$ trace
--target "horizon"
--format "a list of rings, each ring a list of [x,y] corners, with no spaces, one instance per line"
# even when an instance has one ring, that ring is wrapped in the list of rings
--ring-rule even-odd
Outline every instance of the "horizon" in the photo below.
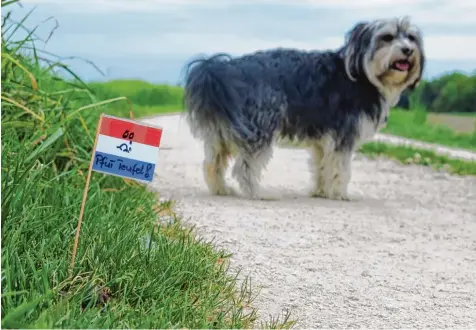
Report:
[[[281,47],[315,50],[335,49],[343,44],[345,33],[359,21],[382,17],[409,15],[423,32],[427,63],[423,79],[432,79],[451,72],[474,73],[476,68],[476,4],[468,0],[453,1],[439,0],[401,0],[403,5],[395,7],[390,0],[369,0],[353,3],[343,0],[326,1],[318,0],[301,0],[293,2],[286,0],[219,0],[137,0],[133,2],[108,0],[97,1],[25,0],[22,8],[18,6],[12,10],[12,18],[18,22],[31,10],[35,8],[25,25],[29,30],[39,25],[36,33],[45,40],[54,31],[46,46],[40,48],[62,57],[78,57],[94,62],[106,75],[102,76],[90,64],[76,60],[64,60],[86,82],[131,79],[176,85],[181,83],[182,68],[194,57],[219,52],[224,52],[236,56],[262,49]]]

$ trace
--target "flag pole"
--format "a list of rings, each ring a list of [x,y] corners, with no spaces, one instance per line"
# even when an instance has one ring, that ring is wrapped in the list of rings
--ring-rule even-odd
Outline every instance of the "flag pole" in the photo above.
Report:
[[[75,263],[76,253],[77,253],[77,249],[79,242],[80,231],[84,213],[85,206],[89,189],[90,181],[92,172],[92,168],[94,159],[94,155],[97,145],[98,135],[102,123],[103,115],[101,112],[96,131],[95,140],[92,152],[91,157],[89,168],[87,175],[80,211],[77,225],[75,238],[73,248],[69,273],[70,277],[72,276]]]

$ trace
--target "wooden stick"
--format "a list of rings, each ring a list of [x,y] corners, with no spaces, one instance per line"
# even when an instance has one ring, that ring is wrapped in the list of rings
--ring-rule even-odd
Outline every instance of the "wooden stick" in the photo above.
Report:
[[[79,242],[80,231],[83,217],[84,213],[85,206],[88,193],[94,158],[95,151],[97,145],[98,135],[102,122],[103,114],[101,114],[98,124],[96,132],[95,140],[91,157],[90,164],[87,176],[85,187],[83,194],[82,202],[76,231],[75,239],[73,247],[71,263],[70,268],[70,278],[73,272],[77,250]]]

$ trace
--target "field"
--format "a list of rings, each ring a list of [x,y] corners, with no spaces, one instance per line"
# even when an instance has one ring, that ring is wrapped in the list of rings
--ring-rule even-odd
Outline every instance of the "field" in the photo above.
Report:
[[[404,137],[447,146],[472,150],[476,150],[476,126],[474,126],[476,121],[476,116],[466,115],[433,114],[417,108],[411,111],[392,109],[389,118],[388,125],[382,132]]]
[[[101,99],[111,99],[119,97],[126,97],[131,104],[125,102],[108,105],[116,112],[127,113],[132,108],[133,116],[137,118],[147,116],[165,113],[181,111],[183,107],[182,99],[183,91],[182,87],[177,87],[166,85],[155,85],[148,82],[137,80],[116,80],[103,83],[90,83],[88,85],[97,97]]]
[[[455,113],[447,114],[429,113],[427,118],[427,122],[433,125],[445,126],[453,130],[458,133],[472,133],[476,128],[476,113]]]

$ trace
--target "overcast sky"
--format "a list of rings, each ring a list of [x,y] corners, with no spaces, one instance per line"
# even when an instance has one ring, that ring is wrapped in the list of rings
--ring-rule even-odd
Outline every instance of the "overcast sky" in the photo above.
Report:
[[[239,54],[272,47],[295,47],[303,49],[321,49],[336,48],[342,44],[344,34],[358,21],[397,15],[410,15],[423,32],[428,64],[425,76],[433,77],[449,70],[474,71],[476,67],[476,0],[263,0],[35,0],[22,0],[24,7],[13,10],[14,18],[18,20],[28,11],[36,7],[26,26],[33,27],[39,24],[38,35],[47,36],[55,24],[52,20],[42,23],[47,17],[54,16],[60,24],[45,49],[61,56],[78,56],[94,61],[108,76],[103,77],[81,61],[68,61],[85,80],[102,80],[116,78],[137,78],[157,82],[178,83],[182,66],[192,57],[202,53],[223,52]]]

